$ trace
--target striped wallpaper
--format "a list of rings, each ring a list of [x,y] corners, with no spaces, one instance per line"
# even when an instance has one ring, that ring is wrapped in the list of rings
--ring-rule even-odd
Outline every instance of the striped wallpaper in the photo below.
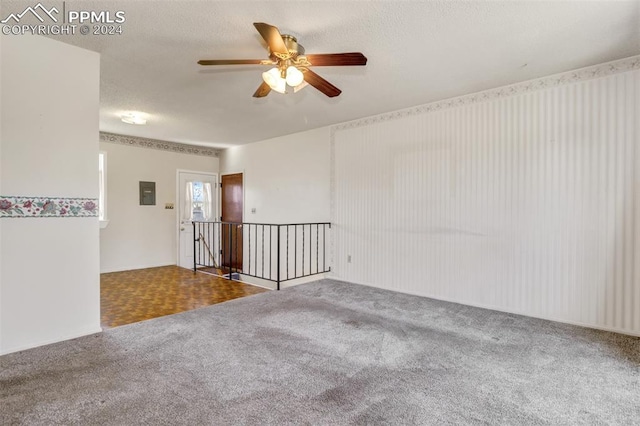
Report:
[[[399,291],[527,315],[640,335],[640,100],[640,56],[600,66],[337,126],[332,131],[332,173],[333,271],[336,278]]]

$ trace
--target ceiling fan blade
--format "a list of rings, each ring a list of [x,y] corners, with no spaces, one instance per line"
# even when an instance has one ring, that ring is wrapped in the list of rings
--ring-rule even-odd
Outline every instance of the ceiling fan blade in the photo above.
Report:
[[[262,64],[264,61],[256,59],[231,59],[229,60],[202,60],[198,61],[198,64],[203,65],[245,65]]]
[[[265,82],[263,82],[256,91],[253,95],[253,97],[259,98],[267,96],[270,93],[271,89],[269,85]]]
[[[272,52],[281,54],[288,55],[288,50],[277,27],[264,23],[258,22],[253,24],[264,39]]]
[[[312,54],[304,55],[311,64],[313,66],[363,66],[367,64],[367,59],[361,52],[352,52],[348,53],[326,54]]]
[[[310,70],[306,70],[303,75],[305,81],[329,97],[334,97],[340,95],[341,92],[342,91],[317,74]]]

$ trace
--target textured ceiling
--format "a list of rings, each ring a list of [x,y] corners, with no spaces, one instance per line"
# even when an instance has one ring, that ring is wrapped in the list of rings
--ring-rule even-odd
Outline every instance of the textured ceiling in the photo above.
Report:
[[[100,126],[103,131],[218,147],[241,144],[329,125],[625,57],[640,53],[640,1],[426,1],[422,2],[314,1],[199,1],[66,1],[66,9],[126,11],[123,36],[60,36],[56,39],[101,53],[101,97]],[[273,92],[266,98],[256,99],[251,96],[260,83],[264,66],[201,67],[195,63],[200,59],[239,58],[267,59],[264,46],[252,23],[260,20],[278,26],[282,33],[294,34],[309,53],[363,52],[369,59],[367,67],[325,67],[313,69],[344,91],[340,97],[329,99],[310,86],[295,94],[281,95]],[[118,114],[126,110],[142,110],[152,115],[147,126],[130,126],[119,121]],[[2,16],[36,2],[2,1]]]

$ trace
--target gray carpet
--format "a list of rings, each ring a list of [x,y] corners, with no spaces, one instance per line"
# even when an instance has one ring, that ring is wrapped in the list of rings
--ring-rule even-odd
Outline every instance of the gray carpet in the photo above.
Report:
[[[265,293],[188,312],[110,330],[96,335],[0,357],[0,424],[8,424],[344,424],[640,424],[640,339],[327,280],[275,292]]]

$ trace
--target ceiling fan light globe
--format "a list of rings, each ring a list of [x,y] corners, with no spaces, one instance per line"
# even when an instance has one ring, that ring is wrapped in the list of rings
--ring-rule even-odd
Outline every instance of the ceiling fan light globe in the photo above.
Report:
[[[277,86],[271,89],[279,93],[284,94],[286,93],[286,81],[283,79],[282,79]]]
[[[143,125],[147,124],[146,114],[139,112],[135,111],[133,112],[128,112],[121,115],[121,121],[128,124]]]
[[[268,84],[271,89],[277,92],[281,93],[285,93],[286,89],[286,80],[281,77],[279,69],[274,67],[268,71],[264,72],[262,75],[264,82]]]
[[[294,87],[299,86],[303,82],[304,78],[303,73],[294,66],[289,66],[286,71],[286,83],[290,86]]]
[[[277,84],[277,80],[281,78],[279,72],[280,71],[276,68],[272,68],[272,69],[262,73],[263,80],[271,87],[273,88]]]

